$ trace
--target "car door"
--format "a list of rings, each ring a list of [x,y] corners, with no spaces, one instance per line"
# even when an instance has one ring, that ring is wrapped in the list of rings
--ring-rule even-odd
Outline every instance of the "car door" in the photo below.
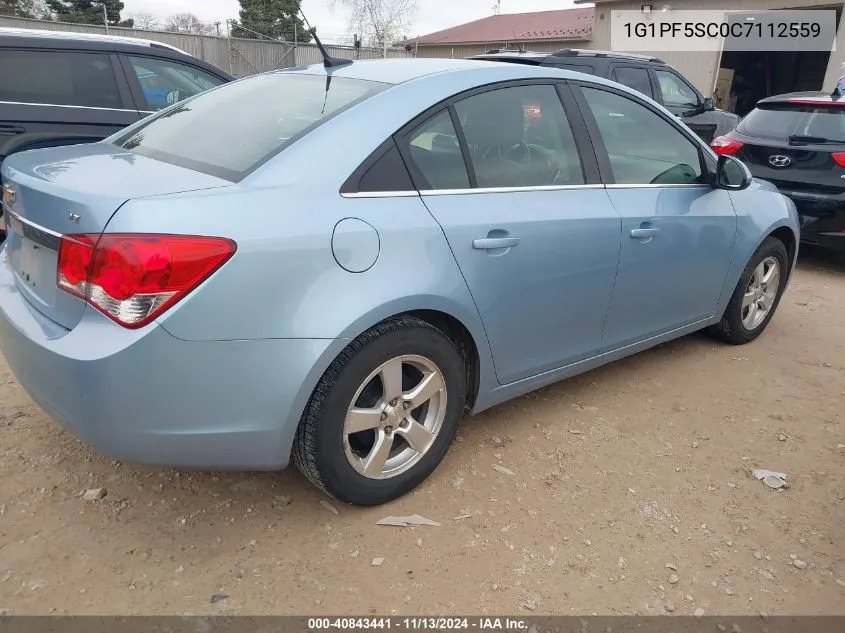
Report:
[[[678,117],[691,129],[707,143],[712,141],[718,126],[717,113],[713,110],[704,110],[704,99],[696,89],[679,74],[673,70],[661,68],[654,68],[653,72],[657,89],[657,101]]]
[[[416,122],[397,137],[425,205],[440,224],[476,304],[490,342],[498,379],[504,385],[592,356],[601,344],[601,331],[611,298],[619,254],[621,220],[599,181],[596,160],[574,106],[565,111],[561,98],[573,100],[567,88],[549,82],[493,86],[463,96],[424,120]]]
[[[647,67],[633,65],[631,64],[614,64],[611,70],[609,78],[614,81],[627,86],[639,92],[648,97],[656,100],[652,83],[651,76]]]
[[[736,214],[727,192],[711,187],[711,166],[705,157],[701,144],[678,123],[632,95],[607,87],[584,84],[575,89],[594,143],[610,199],[622,217],[622,241],[618,276],[603,336],[605,348],[614,349],[699,322],[712,316],[725,284],[733,252],[737,225]]]
[[[2,48],[0,52],[0,160],[17,151],[39,147],[98,141],[135,122],[139,117],[125,81],[114,57],[108,53],[20,48]]]
[[[147,56],[122,54],[121,58],[138,110],[145,115],[163,109],[172,104],[223,84],[226,80],[196,66],[173,60]]]

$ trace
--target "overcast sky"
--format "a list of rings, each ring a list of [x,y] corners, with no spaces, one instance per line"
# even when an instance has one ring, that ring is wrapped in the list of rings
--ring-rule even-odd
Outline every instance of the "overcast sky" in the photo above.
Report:
[[[419,0],[419,9],[415,22],[415,32],[406,34],[409,38],[425,34],[491,15],[495,0]],[[207,22],[237,18],[240,5],[237,0],[124,0],[126,14],[141,10],[163,19],[177,12],[190,12]],[[332,12],[329,8],[330,0],[303,0],[302,7],[312,26],[318,27],[318,32],[332,39],[344,37],[348,34],[346,14],[339,8]],[[502,13],[509,13],[570,8],[574,5],[572,0],[502,0]]]

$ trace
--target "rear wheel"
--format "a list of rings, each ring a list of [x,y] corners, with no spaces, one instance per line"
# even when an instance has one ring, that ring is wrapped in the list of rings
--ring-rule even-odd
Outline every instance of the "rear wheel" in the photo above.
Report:
[[[710,333],[720,340],[737,345],[748,343],[757,338],[766,328],[776,312],[789,275],[789,260],[785,245],[776,238],[768,237],[761,245],[750,260],[737,285],[720,323],[710,328]]]
[[[353,341],[328,369],[317,386],[297,431],[293,454],[296,465],[317,487],[342,501],[358,505],[377,505],[399,497],[420,484],[442,460],[455,434],[466,400],[466,384],[463,360],[446,334],[426,322],[412,317],[402,317],[379,324]]]

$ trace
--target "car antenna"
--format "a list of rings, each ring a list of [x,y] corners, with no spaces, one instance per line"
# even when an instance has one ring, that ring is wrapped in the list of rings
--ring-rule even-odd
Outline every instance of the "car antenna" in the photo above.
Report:
[[[353,60],[331,57],[317,34],[316,29],[312,28],[303,11],[301,5],[301,0],[298,0],[297,5],[300,13],[308,29],[311,33],[320,52],[323,58],[324,67],[328,68],[348,65],[353,63]]]

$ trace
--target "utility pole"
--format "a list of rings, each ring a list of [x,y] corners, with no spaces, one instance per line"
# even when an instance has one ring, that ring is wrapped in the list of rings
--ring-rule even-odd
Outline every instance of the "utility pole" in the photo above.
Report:
[[[221,33],[220,28],[221,23],[220,21],[216,21],[215,23],[214,21],[215,28],[216,26],[217,37],[220,37]]]
[[[107,36],[109,33],[109,27],[107,9],[105,2],[104,1],[102,5],[103,9],[104,23]]]

